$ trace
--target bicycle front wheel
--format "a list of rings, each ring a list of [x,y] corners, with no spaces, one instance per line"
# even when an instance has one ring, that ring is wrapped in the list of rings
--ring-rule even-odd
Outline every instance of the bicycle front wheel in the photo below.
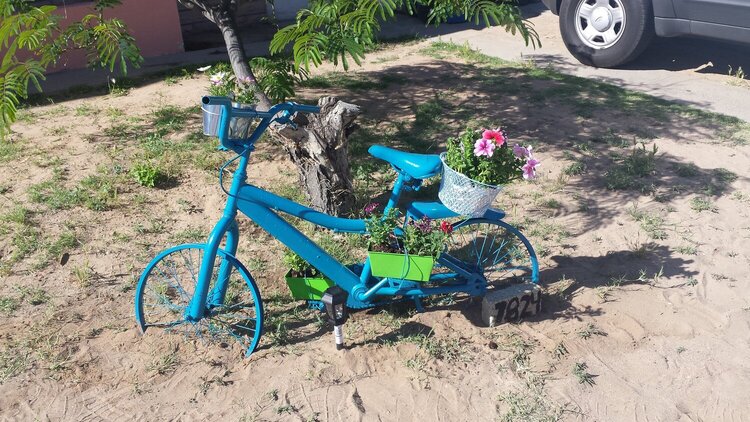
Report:
[[[236,340],[248,355],[254,351],[262,334],[263,308],[258,288],[248,271],[236,258],[222,250],[217,253],[206,299],[203,318],[198,321],[186,320],[186,312],[194,295],[206,244],[185,244],[168,249],[157,256],[144,270],[137,285],[135,301],[135,314],[137,322],[143,333],[150,327],[159,327],[171,332],[180,332],[187,336],[211,343],[223,344]]]
[[[512,284],[526,282],[539,283],[539,273],[537,257],[530,243],[518,229],[501,220],[467,219],[454,224],[452,239],[445,253],[463,262],[466,268],[481,275],[489,285],[501,286],[505,284]]]

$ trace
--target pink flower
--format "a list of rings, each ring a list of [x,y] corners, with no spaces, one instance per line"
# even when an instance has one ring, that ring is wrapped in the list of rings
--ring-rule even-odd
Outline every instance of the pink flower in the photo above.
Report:
[[[527,180],[534,179],[536,176],[536,167],[540,165],[541,162],[533,158],[529,158],[526,163],[522,168],[523,172],[523,178]]]
[[[497,146],[501,146],[505,143],[506,139],[503,133],[498,129],[494,130],[484,130],[482,134],[482,138],[486,140],[493,140]]]
[[[378,203],[371,203],[366,206],[365,205],[364,212],[366,214],[371,214],[378,209],[379,205]]]
[[[490,139],[483,139],[476,140],[474,151],[474,155],[478,157],[483,155],[488,157],[492,157],[496,145],[494,141]]]
[[[221,85],[224,81],[227,75],[227,72],[218,72],[215,74],[210,76],[209,80],[214,86]]]
[[[513,148],[513,152],[516,157],[520,158],[524,158],[531,157],[532,153],[532,151],[531,153],[532,148],[531,146],[525,147],[518,145],[520,144],[515,144]]]

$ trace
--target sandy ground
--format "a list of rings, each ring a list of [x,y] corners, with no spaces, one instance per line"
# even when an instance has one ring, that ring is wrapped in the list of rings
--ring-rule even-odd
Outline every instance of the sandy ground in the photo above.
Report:
[[[748,279],[750,272],[750,147],[722,142],[715,127],[695,127],[676,118],[658,123],[635,112],[606,128],[551,103],[532,103],[523,93],[489,98],[480,89],[445,97],[454,106],[467,100],[487,110],[487,116],[512,128],[516,138],[535,143],[545,166],[542,179],[534,184],[510,186],[500,201],[512,221],[522,222],[542,256],[543,313],[530,321],[487,329],[478,322],[478,304],[465,298],[432,304],[424,314],[407,307],[355,313],[345,327],[351,348],[339,353],[316,314],[290,303],[274,304],[285,291],[279,245],[245,220],[239,258],[251,269],[271,310],[290,313],[289,338],[283,345],[264,336],[260,349],[246,360],[236,348],[222,348],[159,332],[139,333],[133,318],[133,283],[148,260],[187,229],[209,230],[224,201],[214,173],[186,166],[169,189],[143,189],[129,179],[119,187],[116,206],[102,212],[79,207],[57,211],[29,201],[28,188],[53,177],[54,168],[63,168],[69,187],[97,171],[97,166],[128,165],[139,147],[131,138],[116,143],[101,135],[107,129],[166,105],[193,107],[208,82],[200,76],[171,84],[156,81],[133,89],[126,96],[96,95],[31,109],[33,115],[14,126],[25,152],[0,165],[2,215],[19,205],[30,208],[33,225],[43,232],[42,244],[69,230],[79,239],[64,266],[54,256],[43,265],[40,251],[14,264],[0,284],[0,296],[17,300],[17,308],[3,316],[1,331],[0,419],[7,420],[306,420],[420,420],[743,421],[750,412],[750,297]],[[364,106],[364,120],[413,119],[413,106],[467,78],[470,69],[460,60],[439,61],[417,53],[417,45],[372,54],[362,74],[408,75],[410,82],[380,94],[321,88],[301,92],[306,98],[331,92]],[[660,152],[653,194],[607,190],[600,180],[612,164],[602,149],[580,154],[589,169],[583,175],[562,175],[571,160],[564,152],[601,134],[603,129],[651,131],[647,146],[657,145]],[[262,188],[295,182],[287,161],[266,144],[249,177]],[[16,248],[8,228],[0,239],[0,258],[7,260]],[[436,353],[407,338],[431,331]],[[633,215],[659,216],[658,235]],[[41,302],[28,299],[28,288],[42,289],[49,297]],[[674,168],[692,163],[694,175],[681,178]],[[716,180],[716,169],[724,169],[723,185],[704,195]],[[196,112],[185,130],[170,140],[199,128]],[[710,208],[697,212],[695,198],[707,198]],[[83,114],[83,105],[100,112]]]

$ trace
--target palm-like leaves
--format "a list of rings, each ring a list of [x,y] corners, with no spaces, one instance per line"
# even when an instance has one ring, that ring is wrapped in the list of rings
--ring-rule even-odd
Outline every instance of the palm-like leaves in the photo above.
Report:
[[[128,33],[125,25],[120,19],[104,19],[102,13],[103,9],[119,4],[120,0],[98,0],[95,6],[96,14],[90,14],[63,30],[58,26],[59,16],[54,14],[56,7],[52,6],[34,7],[30,2],[23,0],[0,0],[0,49],[5,50],[3,59],[0,63],[0,140],[3,137],[11,123],[15,121],[17,109],[21,101],[28,97],[28,84],[34,84],[37,89],[42,91],[38,81],[44,79],[44,73],[48,66],[54,64],[61,54],[71,47],[88,50],[90,64],[96,66],[106,66],[112,71],[117,64],[124,74],[127,70],[127,62],[137,67],[143,60],[133,38]],[[19,51],[31,52],[35,58],[20,62],[16,55]]]
[[[429,7],[428,23],[437,25],[445,22],[452,16],[461,15],[477,24],[502,26],[508,31],[514,34],[518,33],[526,43],[535,46],[539,44],[538,35],[527,21],[523,19],[517,6],[509,1],[483,0],[311,0],[309,9],[304,9],[299,12],[295,23],[278,31],[271,42],[270,50],[273,55],[282,52],[291,44],[296,71],[303,68],[309,72],[310,65],[317,66],[324,60],[329,60],[336,64],[340,61],[345,70],[348,70],[350,59],[360,65],[367,48],[374,43],[376,34],[380,27],[380,22],[393,17],[397,9],[401,8],[412,14],[418,4]]]

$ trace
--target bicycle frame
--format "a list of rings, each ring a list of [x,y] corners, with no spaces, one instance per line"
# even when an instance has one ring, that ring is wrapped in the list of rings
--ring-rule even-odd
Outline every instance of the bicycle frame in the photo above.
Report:
[[[222,104],[222,112],[219,137],[223,147],[239,152],[239,163],[233,177],[223,215],[210,233],[201,265],[196,289],[187,311],[186,320],[199,321],[207,310],[205,306],[217,251],[226,236],[225,251],[231,255],[236,255],[239,235],[236,219],[238,211],[245,215],[305,260],[314,264],[322,273],[348,292],[357,301],[365,303],[377,295],[398,295],[418,298],[422,296],[466,291],[466,284],[422,288],[420,284],[403,280],[382,279],[368,288],[367,284],[370,280],[369,260],[365,262],[360,275],[355,274],[280,216],[278,211],[291,215],[336,232],[366,234],[365,220],[335,217],[315,210],[247,183],[247,167],[254,143],[282,110],[288,112],[291,107],[276,106],[268,112],[258,112],[234,111],[227,99],[209,97],[208,102]],[[262,120],[248,140],[227,140],[229,121],[233,116],[262,117]],[[459,261],[443,254],[438,262],[456,273],[450,274],[436,274],[432,280],[449,279],[459,275],[468,280],[476,282],[478,290],[482,290],[486,284]],[[231,268],[225,261],[219,269],[217,285],[213,287],[212,305],[222,305]],[[404,173],[400,172],[384,211],[396,206],[401,194],[411,183],[419,184],[422,180],[416,180]],[[308,112],[318,108],[308,106]]]

